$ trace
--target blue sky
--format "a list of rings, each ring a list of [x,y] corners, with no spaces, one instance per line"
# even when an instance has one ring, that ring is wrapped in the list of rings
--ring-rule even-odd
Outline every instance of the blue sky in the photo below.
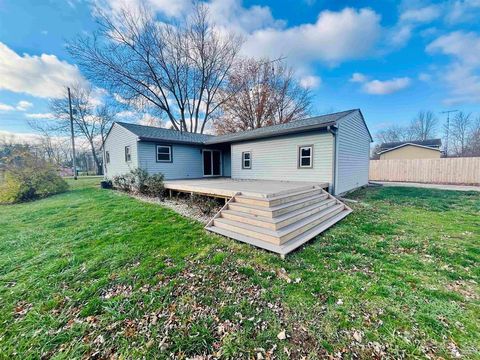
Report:
[[[341,1],[301,0],[272,1],[208,0],[212,17],[219,26],[242,34],[246,40],[242,52],[247,56],[268,57],[286,56],[288,63],[294,67],[302,84],[311,88],[314,94],[314,112],[337,111],[353,108],[361,108],[373,133],[386,126],[407,124],[419,110],[432,110],[442,118],[441,110],[457,109],[480,114],[480,0],[424,1]],[[59,96],[66,83],[82,77],[81,73],[65,49],[65,43],[81,32],[91,33],[96,27],[92,12],[93,1],[73,0],[0,0],[0,134],[9,133],[23,134],[32,133],[26,120],[43,118],[49,122],[48,98]],[[185,15],[191,6],[189,0],[144,0],[161,18],[174,19]],[[115,12],[122,0],[102,0],[101,5],[109,11]],[[133,4],[141,0],[129,0]]]

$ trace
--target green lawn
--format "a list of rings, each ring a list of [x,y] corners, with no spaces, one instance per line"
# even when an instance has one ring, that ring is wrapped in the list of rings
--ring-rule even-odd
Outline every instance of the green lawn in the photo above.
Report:
[[[0,207],[0,358],[81,358],[90,356],[105,358],[115,355],[119,358],[185,358],[205,354],[223,358],[256,358],[260,352],[264,358],[317,358],[325,356],[353,358],[391,357],[480,358],[480,194],[408,188],[372,188],[351,194],[359,202],[352,205],[354,212],[334,227],[282,261],[279,257],[243,244],[206,233],[200,224],[154,204],[148,204],[97,186],[98,178],[72,181],[70,192],[32,203]],[[286,339],[276,337],[285,329]]]

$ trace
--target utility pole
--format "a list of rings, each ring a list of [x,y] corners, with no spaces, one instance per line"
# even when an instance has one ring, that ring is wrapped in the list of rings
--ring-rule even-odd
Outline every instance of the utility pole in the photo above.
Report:
[[[71,88],[67,87],[68,92],[69,108],[70,119],[71,139],[72,144],[73,164],[74,180],[77,180],[77,174],[76,169],[77,171],[76,162],[75,141],[74,136],[73,115],[71,99],[71,94],[70,89]]]
[[[440,112],[443,114],[447,114],[447,120],[446,131],[445,148],[445,156],[448,157],[448,151],[449,133],[449,117],[450,113],[453,113],[459,111],[457,110],[446,110],[448,111],[444,111]]]

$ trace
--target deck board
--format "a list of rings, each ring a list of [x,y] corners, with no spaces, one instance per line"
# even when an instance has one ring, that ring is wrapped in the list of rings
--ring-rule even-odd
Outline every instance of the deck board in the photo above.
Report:
[[[278,196],[309,189],[318,186],[324,188],[328,188],[328,183],[316,182],[287,181],[267,180],[240,180],[228,178],[214,178],[210,179],[196,179],[174,180],[168,180],[164,182],[165,188],[171,190],[186,192],[190,192],[205,195],[225,197],[231,197],[239,193],[246,196],[269,199]]]

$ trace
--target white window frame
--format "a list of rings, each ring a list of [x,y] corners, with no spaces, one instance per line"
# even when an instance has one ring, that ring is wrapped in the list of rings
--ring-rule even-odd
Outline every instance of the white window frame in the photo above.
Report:
[[[298,168],[309,169],[309,168],[313,168],[313,145],[303,145],[298,147]],[[310,154],[311,155],[307,156],[302,155],[302,150],[304,149],[308,149],[310,150]],[[302,160],[305,159],[309,159],[309,165],[302,165]]]
[[[172,146],[171,145],[167,145],[157,144],[155,148],[156,150],[156,162],[160,162],[169,163],[173,162],[172,150]],[[158,155],[159,155],[158,150],[160,148],[168,148],[169,150],[168,154],[169,156],[169,160],[159,160]],[[165,154],[164,152],[163,154]]]
[[[129,146],[125,146],[125,162],[131,162],[131,147]],[[128,153],[127,151],[128,148]]]
[[[242,169],[251,169],[252,167],[252,152],[250,151],[245,151],[243,152],[242,153]],[[247,153],[249,156],[248,160],[247,158],[246,160],[245,156]],[[245,163],[247,160],[249,163],[248,167],[247,165],[246,167]]]

